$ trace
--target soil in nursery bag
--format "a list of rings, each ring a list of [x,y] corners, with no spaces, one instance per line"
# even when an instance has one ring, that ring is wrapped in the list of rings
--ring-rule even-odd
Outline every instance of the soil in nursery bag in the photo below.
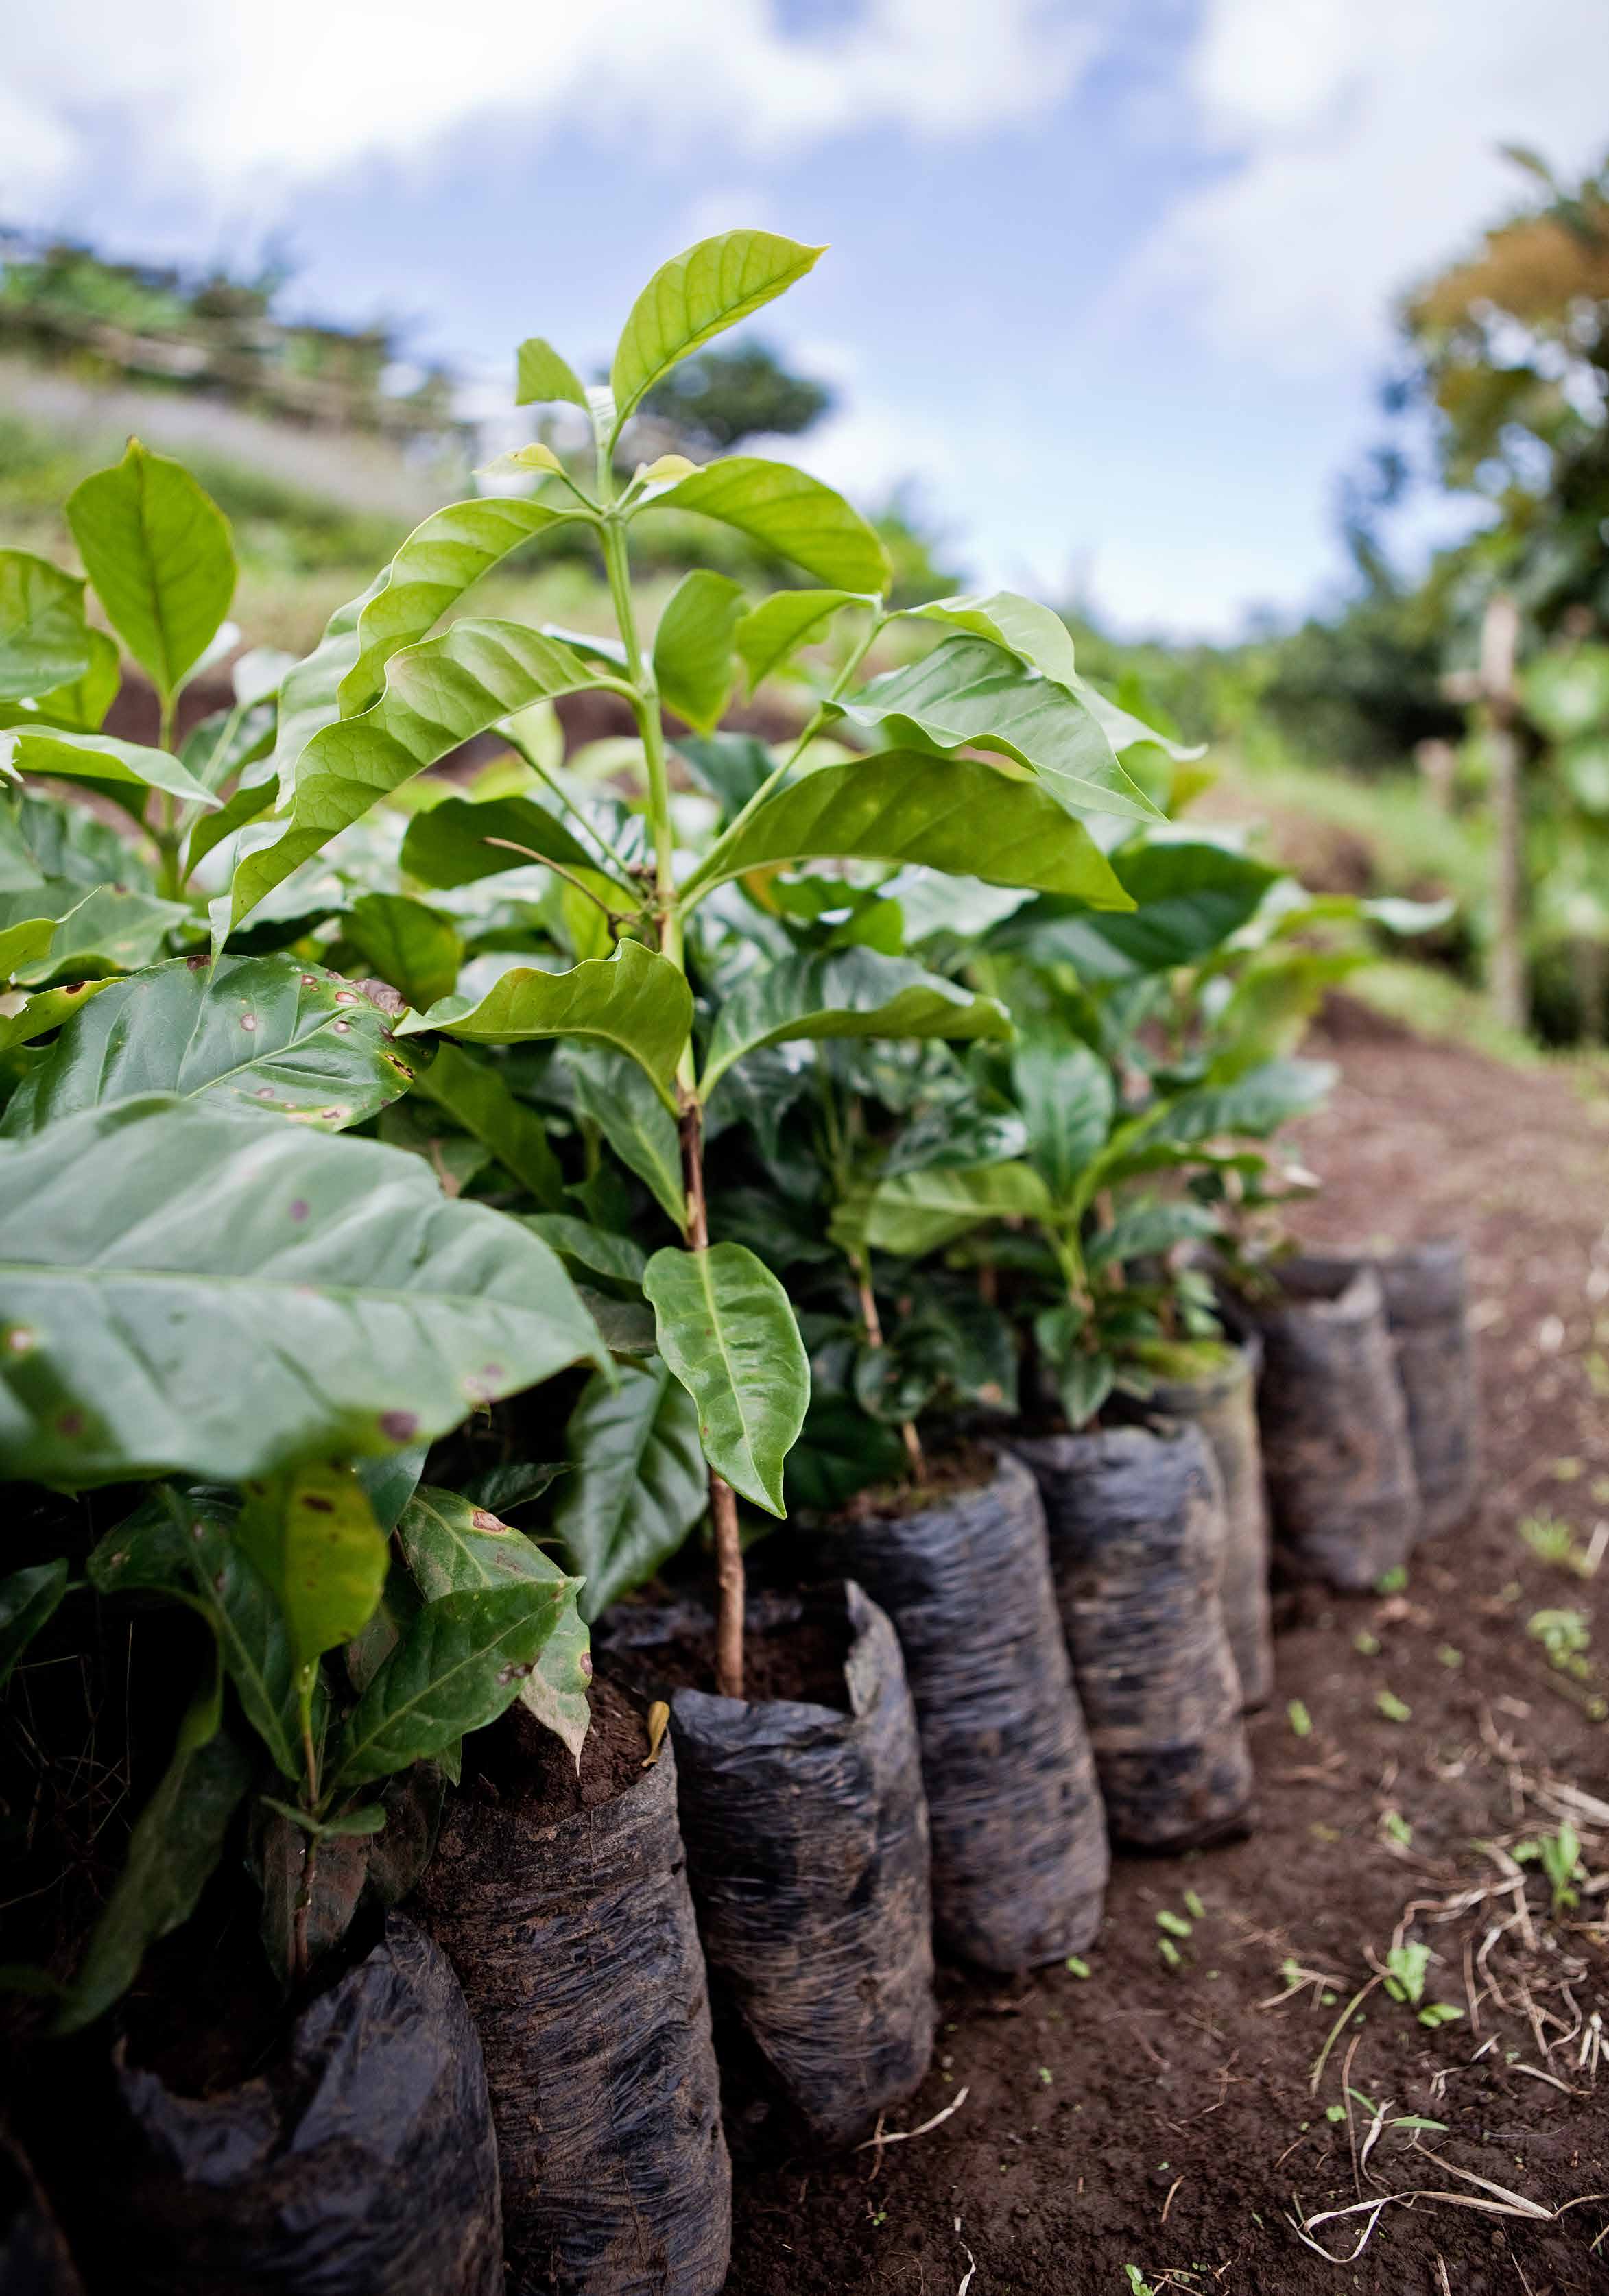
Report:
[[[1239,1679],[1244,1710],[1256,1710],[1268,1702],[1273,1683],[1269,1586],[1270,1536],[1256,1406],[1262,1344],[1253,1332],[1244,1348],[1214,1342],[1167,1350],[1166,1358],[1147,1365],[1155,1382],[1144,1407],[1148,1417],[1199,1426],[1211,1449],[1222,1486],[1226,1535],[1219,1595],[1222,1615]]]
[[[1038,1479],[1046,1510],[1057,1597],[1113,1840],[1137,1849],[1173,1852],[1245,1832],[1254,1784],[1241,1711],[1241,1690],[1217,1597],[1226,1542],[1221,1488],[1212,1453],[1199,1426],[1181,1425],[1162,1433],[1131,1428],[1026,1440],[1014,1447]]]
[[[1264,1363],[1257,1403],[1276,1552],[1294,1577],[1319,1578],[1340,1591],[1364,1591],[1405,1561],[1420,1530],[1420,1508],[1405,1403],[1379,1278],[1354,1263],[1297,1259],[1280,1266],[1277,1297],[1236,1304],[1264,1341]]]
[[[458,1970],[481,2038],[497,2131],[511,2296],[715,2296],[726,2279],[730,2242],[730,2169],[722,2128],[705,1978],[677,1821],[675,1751],[667,1737],[653,1763],[639,1703],[619,1686],[597,1681],[579,1771],[561,1742],[518,1708],[467,1742],[464,1788],[445,1810],[435,1858],[418,1892],[423,1915]]]
[[[762,1595],[748,1606],[743,1701],[713,1695],[714,1623],[696,1606],[628,1607],[617,1614],[616,1659],[670,1705],[683,1835],[716,2005],[737,2021],[765,2068],[767,2089],[784,2102],[809,2136],[830,2144],[851,2144],[920,2084],[930,2061],[935,2021],[928,1831],[916,1725],[898,1642],[886,1615],[852,1582],[795,1595]]]
[[[1469,1320],[1467,1252],[1460,1239],[1441,1236],[1389,1253],[1311,1258],[1301,1263],[1339,1281],[1359,1267],[1370,1269],[1379,1280],[1406,1408],[1408,1429],[1421,1507],[1420,1536],[1434,1536],[1465,1521],[1475,1503],[1479,1476],[1478,1406],[1473,1331]]]
[[[935,1489],[864,1494],[844,1528],[850,1570],[894,1621],[916,1712],[931,1826],[935,1931],[943,1950],[989,1970],[1011,1973],[1080,1951],[1098,1929],[1110,1860],[1095,1768],[1055,1608],[1041,1505],[1032,1476],[1015,1459],[979,1450]]]
[[[151,2296],[497,2296],[504,2284],[496,2151],[480,2048],[449,1962],[413,1920],[393,1913],[294,2020],[288,2039],[263,2052],[265,2029],[252,1993],[235,2028],[209,2039],[204,2059],[187,2046],[190,2020],[176,2021],[160,2050],[151,2045],[162,2028],[160,2004],[150,1994],[135,2005],[112,2059],[110,2132],[95,2131],[95,2173],[85,2176],[81,2151],[70,2185],[56,2183],[74,2210],[68,2229],[89,2288]],[[248,2055],[262,2060],[247,2078],[239,2077]]]

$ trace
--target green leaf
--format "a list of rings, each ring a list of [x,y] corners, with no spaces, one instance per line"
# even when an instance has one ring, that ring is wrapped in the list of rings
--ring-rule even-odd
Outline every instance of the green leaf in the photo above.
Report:
[[[364,609],[388,585],[390,570],[389,564],[359,595],[338,607],[327,623],[316,650],[287,672],[279,687],[276,736],[273,757],[274,774],[282,794],[289,791],[297,761],[313,735],[340,718],[340,686],[357,661],[359,650],[358,627]]]
[[[1104,1144],[1116,1111],[1115,1083],[1106,1062],[1081,1041],[1056,1036],[1030,1037],[1014,1051],[1012,1064],[1013,1094],[1027,1127],[1030,1156],[1055,1199],[1065,1201],[1074,1189],[1082,1170]]]
[[[904,1256],[920,1256],[957,1238],[977,1226],[997,1219],[1045,1220],[1052,1215],[1051,1201],[1040,1175],[1027,1164],[1007,1162],[972,1168],[926,1168],[882,1180],[874,1191],[866,1215],[866,1239],[873,1247]]]
[[[573,1467],[554,1517],[554,1527],[574,1569],[586,1578],[581,1614],[591,1621],[622,1595],[644,1582],[680,1547],[706,1509],[709,1486],[699,1437],[699,1407],[662,1359],[644,1369],[620,1365],[612,1382],[596,1374],[585,1388],[568,1424],[567,1447]]]
[[[802,1424],[811,1387],[809,1363],[786,1292],[774,1275],[745,1246],[726,1242],[698,1250],[661,1249],[648,1262],[643,1290],[654,1309],[660,1354],[698,1406],[699,1434],[709,1464],[740,1494],[776,1515],[783,1513],[782,1464]]]
[[[357,1637],[377,1605],[387,1577],[388,1548],[361,1481],[349,1466],[307,1464],[247,1485],[236,1533],[239,1544],[273,1591],[286,1620],[295,1665],[308,1669],[324,1652]]]
[[[892,578],[887,552],[874,529],[833,488],[790,465],[750,456],[731,456],[704,466],[653,499],[649,508],[702,512],[745,533],[762,546],[798,564],[822,583],[859,594],[881,595]]]
[[[1067,687],[1025,667],[989,642],[962,635],[942,643],[923,660],[878,676],[850,699],[833,705],[834,713],[865,732],[882,733],[896,743],[916,737],[946,750],[972,746],[998,752],[1027,767],[1071,812],[1108,813],[1145,821],[1158,817],[1155,807],[1120,764],[1096,718]]]
[[[0,1690],[4,1687],[25,1649],[53,1616],[67,1591],[70,1568],[65,1558],[57,1559],[25,1568],[0,1580]]]
[[[517,348],[515,404],[521,406],[541,402],[565,401],[587,411],[588,403],[585,388],[563,357],[543,338],[529,338]]]
[[[719,733],[705,737],[678,736],[672,745],[706,790],[718,800],[726,816],[734,816],[756,793],[773,771],[777,761],[768,744],[757,735]]]
[[[15,1094],[0,1125],[0,1138],[22,1138],[80,1111],[159,1091],[280,1113],[322,1130],[338,1131],[365,1120],[409,1087],[413,1070],[391,1050],[389,1018],[342,978],[278,955],[268,958],[179,959],[109,985],[76,1015]]]
[[[741,617],[735,630],[735,648],[745,667],[750,694],[800,649],[823,636],[838,612],[848,604],[867,603],[855,593],[841,589],[779,591]]]
[[[338,686],[341,715],[348,718],[369,708],[378,698],[385,683],[387,665],[398,652],[426,637],[440,618],[477,580],[522,544],[575,516],[577,512],[526,497],[492,496],[454,504],[432,513],[405,540],[390,564],[386,583],[363,605],[357,623],[358,656]]]
[[[36,970],[46,960],[57,933],[57,920],[53,917],[24,915],[14,922],[0,924],[0,978],[9,982],[25,965]],[[21,897],[21,906],[27,907],[35,905],[28,897]],[[18,896],[4,904],[6,909],[18,905]],[[21,1037],[6,1041],[24,1041]]]
[[[521,1226],[485,1207],[447,1201],[420,1160],[376,1144],[155,1095],[85,1111],[27,1141],[0,1143],[0,1275],[5,1314],[0,1352],[0,1472],[74,1487],[176,1472],[234,1483],[300,1458],[364,1456],[408,1447],[453,1428],[476,1406],[529,1386],[574,1361],[603,1362],[598,1336],[557,1259]]]
[[[1080,676],[1071,680],[1071,689],[1099,724],[1116,753],[1121,753],[1134,745],[1144,744],[1160,749],[1175,762],[1193,762],[1205,754],[1206,744],[1184,744],[1170,737],[1108,699],[1098,688]]]
[[[224,840],[258,818],[277,802],[277,785],[270,773],[260,778],[251,777],[241,783],[233,793],[212,810],[202,815],[193,825],[185,853],[185,878],[187,882],[202,860]]]
[[[634,304],[615,350],[611,374],[617,432],[643,398],[682,358],[775,299],[811,269],[825,248],[808,246],[768,232],[741,228],[701,241],[658,269]]]
[[[1005,1008],[992,998],[975,996],[910,961],[882,956],[865,948],[853,947],[827,955],[793,956],[759,969],[740,980],[720,1007],[706,1056],[700,1090],[706,1099],[730,1064],[765,1046],[792,1040],[849,1037],[949,1038],[1007,1037],[1012,1025]]]
[[[1125,850],[1113,857],[1117,873],[1137,905],[1132,914],[1099,922],[1094,927],[1137,972],[1157,972],[1195,962],[1219,947],[1255,914],[1269,887],[1277,881],[1281,872],[1252,857],[1210,842],[1155,840]]]
[[[104,2013],[134,1982],[147,1948],[187,1920],[220,1859],[231,1822],[252,1780],[253,1765],[244,1751],[219,1728],[219,1686],[214,1673],[181,1722],[171,1763],[133,1829],[126,1864],[93,1934],[83,1962],[55,2022],[57,2033],[76,2031]]]
[[[375,975],[398,991],[414,1010],[423,1012],[452,993],[464,956],[464,945],[452,919],[422,903],[401,894],[374,892],[361,896],[341,917],[342,935],[371,965]]]
[[[679,1231],[685,1226],[686,1215],[677,1124],[655,1085],[652,1084],[635,1061],[596,1046],[571,1043],[566,1046],[565,1060],[574,1082],[578,1113],[597,1125],[617,1156],[648,1188]]]
[[[93,732],[99,728],[121,685],[120,655],[116,642],[101,630],[86,626],[83,634],[88,651],[88,667],[78,678],[40,694],[29,703],[0,701],[0,727],[48,726],[71,732]]]
[[[754,869],[821,857],[856,857],[919,865],[992,883],[1070,893],[1098,908],[1124,909],[1133,905],[1088,831],[1035,783],[1011,779],[981,760],[895,750],[837,767],[824,767],[764,801],[746,823],[724,833],[684,885],[684,898]]]
[[[220,802],[180,760],[165,750],[126,742],[98,733],[14,729],[0,734],[0,760],[19,771],[111,783],[118,787],[138,786],[160,790],[204,809],[215,809]]]
[[[429,1030],[478,1043],[505,1044],[559,1037],[588,1038],[627,1054],[643,1067],[669,1107],[676,1068],[692,1025],[692,998],[684,975],[664,958],[636,942],[620,941],[612,958],[588,960],[562,973],[550,973],[520,966],[500,976],[480,1001],[453,997],[399,1024],[400,1037]]]
[[[551,1214],[524,1215],[524,1222],[561,1257],[593,1275],[639,1289],[648,1256],[628,1237],[610,1233],[571,1215]]]
[[[0,896],[0,965],[27,985],[133,970],[148,965],[161,953],[171,931],[194,924],[193,914],[185,905],[161,900],[150,894],[110,884],[86,890],[77,882],[56,881],[29,895]],[[44,920],[28,914],[40,909],[49,913]]]
[[[236,867],[231,908],[232,927],[298,867],[380,799],[467,740],[534,701],[598,684],[599,676],[570,648],[514,623],[463,620],[435,639],[406,649],[392,657],[382,697],[360,716],[324,726],[307,743],[297,760],[291,808],[277,840],[243,857]]]
[[[1261,1063],[1227,1084],[1197,1086],[1174,1099],[1144,1131],[1147,1141],[1194,1143],[1227,1133],[1262,1136],[1321,1103],[1334,1085],[1336,1070],[1331,1063],[1282,1058]]]
[[[91,667],[91,644],[85,617],[83,580],[67,574],[47,560],[27,551],[0,548],[0,701],[43,699],[57,689],[73,685]]]
[[[1057,1367],[1056,1381],[1057,1392],[1070,1426],[1075,1432],[1091,1423],[1115,1387],[1116,1365],[1108,1355],[1079,1350],[1069,1353]]]
[[[174,694],[205,652],[227,615],[237,576],[227,521],[184,466],[131,440],[120,463],[86,477],[67,499],[66,517],[92,583],[114,628],[162,695]]]
[[[576,1609],[577,1585],[529,1539],[467,1496],[429,1488],[419,1492],[398,1524],[398,1539],[413,1575],[428,1603],[452,1594],[519,1583],[562,1590],[563,1606],[530,1674],[521,1683],[519,1700],[579,1758],[590,1720],[587,1686],[592,1674],[588,1634]]]
[[[699,732],[709,734],[723,714],[734,686],[734,636],[745,603],[741,585],[718,573],[697,568],[685,575],[666,604],[653,640],[653,660],[661,701]]]
[[[1109,1227],[1090,1237],[1086,1247],[1086,1261],[1092,1269],[1162,1253],[1182,1242],[1213,1235],[1219,1230],[1219,1220],[1208,1208],[1193,1202],[1149,1200],[1123,1207]]]
[[[332,1797],[439,1752],[461,1736],[494,1720],[515,1700],[573,1600],[573,1582],[561,1576],[548,1584],[529,1580],[451,1594],[423,1605],[347,1718],[337,1749],[329,1788]]]
[[[963,594],[932,602],[907,610],[908,618],[936,621],[986,640],[1014,655],[1026,666],[1063,685],[1071,685],[1076,676],[1073,641],[1065,623],[1051,610],[1016,593],[1000,591],[987,594]]]
[[[442,1041],[428,1062],[422,1063],[415,1079],[415,1095],[438,1104],[484,1145],[540,1203],[554,1208],[563,1201],[563,1178],[541,1119],[515,1097],[496,1066],[471,1055],[448,1040]]]
[[[590,873],[602,885],[615,885],[615,881],[599,869],[596,852],[583,845],[556,815],[531,798],[508,797],[480,801],[454,797],[414,816],[404,837],[398,865],[405,873],[433,887],[455,888],[490,875],[530,865],[531,856]],[[635,900],[628,887],[617,885],[614,889]]]

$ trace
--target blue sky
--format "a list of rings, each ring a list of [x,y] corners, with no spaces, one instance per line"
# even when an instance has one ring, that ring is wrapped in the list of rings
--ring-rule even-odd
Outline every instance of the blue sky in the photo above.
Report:
[[[1228,634],[1256,604],[1296,612],[1339,579],[1334,486],[1377,432],[1372,390],[1387,353],[1389,299],[1515,194],[1498,141],[1531,142],[1571,168],[1609,143],[1609,10],[1601,0],[60,0],[13,29],[0,111],[0,217],[78,229],[126,253],[248,258],[272,234],[298,261],[291,304],[347,317],[404,316],[415,345],[469,375],[478,405],[497,403],[514,340],[542,331],[584,364],[600,357],[648,269],[694,237],[746,220],[832,245],[814,275],[766,317],[768,333],[839,390],[841,412],[800,448],[800,458],[865,500],[913,479],[971,575],[1065,598],[1076,586],[1121,628]]]

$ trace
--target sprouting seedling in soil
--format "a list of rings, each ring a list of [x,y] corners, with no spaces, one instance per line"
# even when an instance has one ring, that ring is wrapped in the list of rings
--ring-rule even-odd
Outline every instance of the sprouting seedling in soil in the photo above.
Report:
[[[1192,1933],[1193,1924],[1189,1920],[1165,1908],[1157,1913],[1155,1917],[1158,1927],[1174,1938],[1182,1939],[1188,1938]]]
[[[1424,2003],[1424,1991],[1430,1959],[1429,1948],[1416,1941],[1392,1947],[1387,1954],[1383,1988],[1391,1998],[1415,2009],[1419,2023],[1430,2029],[1460,2019],[1465,2012],[1445,2003]]]
[[[1158,1939],[1158,1951],[1160,1956],[1170,1969],[1176,1971],[1183,1966],[1183,1958],[1178,1947],[1170,1937],[1165,1935]]]
[[[1408,1574],[1406,1565],[1399,1564],[1391,1567],[1379,1575],[1375,1583],[1375,1592],[1383,1596],[1400,1593],[1406,1590],[1408,1585]]]
[[[1551,1889],[1551,1911],[1556,1917],[1576,1906],[1579,1897],[1572,1885],[1580,1861],[1580,1841],[1573,1825],[1567,1820],[1562,1822],[1556,1833],[1541,1837],[1535,1847]]]
[[[1544,1511],[1526,1517],[1519,1526],[1520,1537],[1531,1552],[1547,1565],[1585,1579],[1596,1575],[1599,1559],[1596,1542],[1593,1549],[1584,1548],[1578,1543],[1572,1526],[1562,1519]]]
[[[1449,1670],[1457,1670],[1464,1665],[1464,1654],[1460,1649],[1449,1644],[1445,1644],[1438,1647],[1436,1654],[1439,1664]]]
[[[1089,1964],[1078,1955],[1071,1955],[1066,1957],[1064,1965],[1069,1972],[1079,1980],[1088,1980],[1092,1974]]]
[[[1313,1726],[1309,1713],[1303,1702],[1298,1699],[1290,1701],[1287,1707],[1287,1719],[1293,1734],[1299,1739],[1304,1740],[1310,1735]]]
[[[1576,1610],[1558,1609],[1537,1611],[1527,1621],[1526,1634],[1542,1644],[1551,1667],[1576,1679],[1586,1679],[1590,1676],[1590,1665],[1585,1654],[1591,1645],[1590,1624],[1585,1613]]]
[[[1411,1718],[1412,1708],[1387,1688],[1383,1688],[1376,1693],[1375,1702],[1376,1710],[1383,1718],[1397,1724],[1406,1723]]]
[[[1412,1847],[1413,1829],[1398,1810],[1389,1809],[1382,1814],[1379,1823],[1382,1833],[1405,1849]]]
[[[1156,2296],[1156,2292],[1137,2266],[1130,2263],[1124,2266],[1130,2296]]]
[[[1367,1629],[1361,1629],[1353,1636],[1353,1647],[1359,1655],[1366,1657],[1374,1657],[1380,1653],[1382,1646],[1378,1638]]]
[[[1183,1900],[1187,1912],[1193,1920],[1201,1920],[1205,1918],[1207,1909],[1194,1889],[1186,1889],[1183,1894]]]

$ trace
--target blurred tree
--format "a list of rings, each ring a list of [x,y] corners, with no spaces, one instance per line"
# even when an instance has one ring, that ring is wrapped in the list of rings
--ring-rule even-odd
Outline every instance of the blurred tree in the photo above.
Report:
[[[798,436],[821,419],[835,403],[827,385],[789,371],[768,343],[751,340],[730,348],[710,349],[687,360],[645,398],[642,412],[680,449],[696,456],[731,452],[744,440],[763,435]]]

